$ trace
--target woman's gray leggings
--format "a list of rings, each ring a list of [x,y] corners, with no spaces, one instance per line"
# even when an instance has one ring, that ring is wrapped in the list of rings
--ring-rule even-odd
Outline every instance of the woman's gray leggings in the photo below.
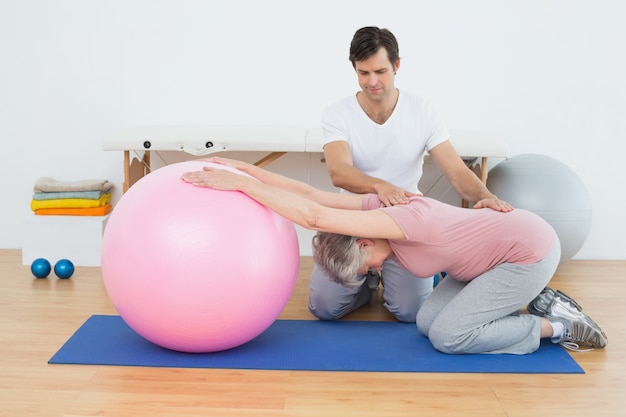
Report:
[[[561,254],[560,244],[557,238],[554,248],[546,257],[535,263],[527,265],[502,264],[467,282],[459,282],[449,275],[439,283],[417,313],[416,321],[419,331],[428,337],[435,349],[445,353],[456,354],[491,353],[526,354],[537,351],[540,341],[540,318],[529,314],[516,314],[544,289],[552,277],[559,263]]]

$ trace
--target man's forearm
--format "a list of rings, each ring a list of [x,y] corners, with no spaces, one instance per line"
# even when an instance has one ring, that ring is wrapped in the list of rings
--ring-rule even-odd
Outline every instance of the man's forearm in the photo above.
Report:
[[[334,186],[338,187],[350,192],[360,194],[377,193],[377,187],[386,183],[386,181],[370,176],[351,166],[343,165],[329,170],[329,175]]]

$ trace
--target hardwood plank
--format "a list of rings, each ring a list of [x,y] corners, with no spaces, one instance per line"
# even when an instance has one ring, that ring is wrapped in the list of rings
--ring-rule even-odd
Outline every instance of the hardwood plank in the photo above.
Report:
[[[35,279],[27,266],[22,266],[20,250],[0,250],[0,416],[22,417],[151,416],[281,416],[304,417],[335,416],[437,416],[526,417],[530,415],[569,416],[622,416],[626,405],[623,389],[626,384],[626,302],[626,261],[570,261],[561,265],[550,285],[572,295],[608,334],[609,344],[606,349],[571,354],[587,372],[583,375],[324,372],[191,369],[93,366],[48,365],[47,361],[91,314],[116,314],[115,309],[108,299],[99,268],[78,267],[71,280]],[[311,257],[303,257],[296,289],[280,317],[286,319],[314,319],[307,309],[308,283],[313,264]],[[382,289],[378,289],[368,306],[349,316],[346,320],[394,320],[382,305]]]

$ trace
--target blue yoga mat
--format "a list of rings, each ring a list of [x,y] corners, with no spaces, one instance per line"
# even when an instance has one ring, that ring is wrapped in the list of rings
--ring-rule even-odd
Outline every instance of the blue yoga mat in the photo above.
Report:
[[[584,371],[562,347],[549,342],[543,343],[538,351],[529,355],[448,355],[436,351],[427,339],[419,334],[414,324],[407,324],[395,322],[292,320],[277,320],[261,335],[245,344],[226,351],[211,353],[181,353],[160,347],[148,341],[129,328],[119,316],[94,315],[87,320],[50,360],[50,364],[67,364],[202,368],[285,370],[352,371],[387,372],[530,373],[584,373]]]

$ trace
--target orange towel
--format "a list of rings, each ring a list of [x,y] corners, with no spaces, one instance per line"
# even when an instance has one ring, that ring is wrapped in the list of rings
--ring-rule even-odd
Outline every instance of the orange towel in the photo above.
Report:
[[[33,212],[37,215],[63,215],[86,216],[102,216],[108,214],[112,209],[112,204],[108,204],[99,207],[89,208],[45,208],[36,210]]]

